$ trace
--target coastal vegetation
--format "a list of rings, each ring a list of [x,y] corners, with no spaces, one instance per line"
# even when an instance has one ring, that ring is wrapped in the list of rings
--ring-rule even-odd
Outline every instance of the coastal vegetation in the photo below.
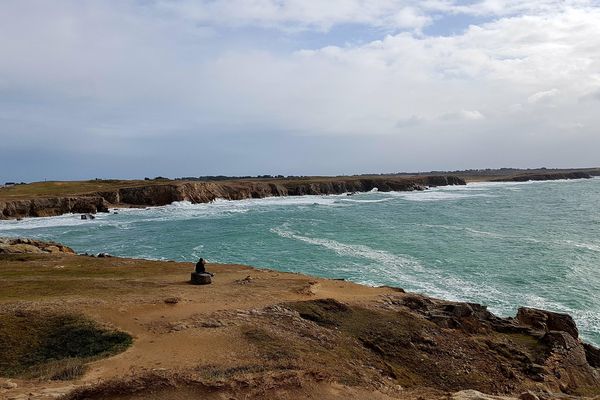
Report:
[[[121,352],[131,345],[132,339],[130,335],[100,326],[95,322],[84,316],[75,314],[38,311],[16,310],[12,312],[0,312],[0,376],[50,380],[75,380],[86,372],[86,363]]]

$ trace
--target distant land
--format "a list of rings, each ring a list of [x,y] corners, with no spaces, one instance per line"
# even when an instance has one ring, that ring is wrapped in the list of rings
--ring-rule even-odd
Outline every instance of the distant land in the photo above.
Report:
[[[237,200],[278,196],[324,195],[372,191],[404,191],[425,190],[430,187],[450,185],[464,185],[469,182],[486,181],[494,182],[539,180],[582,179],[600,176],[600,168],[564,169],[521,169],[504,168],[455,171],[436,171],[412,173],[378,174],[327,177],[319,176],[276,176],[266,175],[250,177],[207,176],[170,179],[162,177],[148,178],[137,180],[96,179],[87,181],[55,181],[18,184],[11,182],[0,188],[0,219],[17,219],[27,217],[44,217],[72,213],[87,213],[108,212],[110,208],[162,206],[178,201],[189,201],[193,203],[207,203],[216,199]]]

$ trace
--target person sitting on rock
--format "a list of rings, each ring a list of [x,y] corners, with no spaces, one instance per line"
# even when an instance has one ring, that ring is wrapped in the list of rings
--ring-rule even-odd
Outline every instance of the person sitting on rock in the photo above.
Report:
[[[201,257],[197,263],[196,262],[195,272],[198,273],[206,273],[212,276],[214,276],[214,274],[207,271],[206,271],[205,267],[206,265],[206,261],[202,258]]]

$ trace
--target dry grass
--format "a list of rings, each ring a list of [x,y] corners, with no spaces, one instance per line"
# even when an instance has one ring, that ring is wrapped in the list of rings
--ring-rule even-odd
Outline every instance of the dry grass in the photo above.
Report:
[[[130,260],[115,258],[107,259],[80,256],[76,257],[65,255],[27,254],[17,254],[13,255],[0,255],[0,281],[2,281],[2,290],[0,290],[0,303],[9,301],[47,299],[54,297],[77,296],[84,295],[91,298],[100,299],[117,295],[134,294],[164,286],[158,281],[165,276],[179,270],[187,272],[191,267],[181,267],[181,264],[158,262],[146,260]]]
[[[167,183],[176,181],[152,180],[147,181],[141,180],[91,180],[89,181],[62,181],[38,182],[27,184],[0,188],[0,201],[5,200],[27,199],[39,197],[64,196],[76,195],[115,190],[127,187],[147,186]]]

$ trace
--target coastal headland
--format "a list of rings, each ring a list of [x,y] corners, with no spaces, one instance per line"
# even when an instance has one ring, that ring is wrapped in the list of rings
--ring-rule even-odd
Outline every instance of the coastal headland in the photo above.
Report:
[[[524,171],[510,170],[460,171],[433,174],[324,177],[265,178],[209,180],[172,180],[166,179],[126,180],[56,181],[14,185],[0,188],[0,219],[16,219],[28,217],[42,217],[55,216],[68,213],[87,213],[108,212],[110,208],[163,206],[178,201],[189,201],[193,203],[208,203],[217,199],[234,200],[280,196],[325,195],[361,192],[376,190],[383,192],[425,190],[431,187],[451,185],[464,185],[471,181],[511,181],[577,179],[590,178],[594,175],[600,175],[600,169],[566,170],[530,170]]]
[[[234,398],[315,399],[551,399],[600,398],[600,350],[583,342],[571,316],[522,307],[514,318],[498,318],[481,305],[446,301],[387,287],[369,287],[338,280],[331,280],[240,265],[207,264],[207,269],[215,274],[212,285],[196,286],[188,284],[192,263],[78,255],[61,244],[14,238],[0,241],[0,398],[11,399],[230,399]]]

